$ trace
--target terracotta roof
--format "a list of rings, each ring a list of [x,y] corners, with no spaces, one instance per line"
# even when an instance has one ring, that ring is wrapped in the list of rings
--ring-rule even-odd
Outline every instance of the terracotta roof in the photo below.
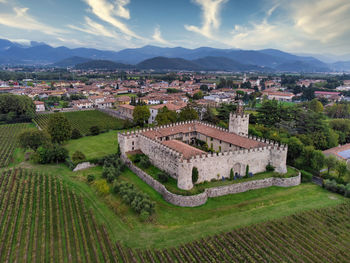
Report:
[[[162,104],[149,107],[152,109],[162,109],[163,107],[167,107],[168,109],[168,110],[172,111],[176,111],[181,110],[181,109],[186,107],[187,103],[183,103],[185,102],[181,103],[177,103],[177,104],[172,103]]]
[[[227,131],[222,131],[216,128],[207,126],[201,123],[191,123],[189,124],[177,125],[172,127],[162,128],[144,132],[143,134],[148,137],[154,139],[162,137],[165,137],[177,134],[182,133],[198,132],[209,137],[216,138],[214,139],[220,140],[245,149],[257,148],[267,146],[267,144],[260,142],[232,133],[226,132]]]
[[[182,153],[185,159],[189,159],[194,156],[199,155],[206,154],[205,152],[189,145],[177,140],[168,140],[170,141],[166,141],[162,142],[163,144],[172,149],[178,152]]]
[[[124,104],[119,106],[121,108],[126,108],[132,110],[134,110],[135,106]]]
[[[40,101],[34,101],[34,104],[37,105],[44,105],[44,102]]]
[[[346,145],[336,147],[323,151],[323,155],[324,154],[327,156],[331,154],[335,155],[338,159],[341,159],[346,160],[346,158],[345,158],[338,153],[341,153],[345,151],[349,151],[350,149],[350,144],[344,144]]]

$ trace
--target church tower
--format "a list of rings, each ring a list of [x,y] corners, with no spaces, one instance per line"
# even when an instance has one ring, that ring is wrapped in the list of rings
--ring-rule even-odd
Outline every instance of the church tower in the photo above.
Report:
[[[234,113],[230,113],[229,124],[229,132],[232,133],[243,136],[248,136],[249,122],[249,114],[244,114],[244,109],[243,102],[240,101],[237,106],[236,112]]]

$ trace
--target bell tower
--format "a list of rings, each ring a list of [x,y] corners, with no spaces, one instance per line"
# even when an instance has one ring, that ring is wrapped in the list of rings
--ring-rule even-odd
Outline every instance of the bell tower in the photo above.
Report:
[[[243,136],[248,136],[249,124],[249,114],[245,114],[244,111],[243,101],[239,101],[237,108],[235,113],[230,113],[229,124],[229,132],[232,133]]]

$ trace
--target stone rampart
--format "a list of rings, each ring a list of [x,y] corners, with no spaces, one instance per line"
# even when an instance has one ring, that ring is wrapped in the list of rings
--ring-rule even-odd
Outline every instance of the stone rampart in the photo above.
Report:
[[[139,168],[132,164],[132,163],[127,157],[121,156],[127,166],[141,179],[154,189],[156,191],[161,194],[166,201],[174,205],[182,207],[195,207],[200,206],[206,203],[209,198],[217,197],[232,194],[244,192],[251,190],[269,187],[273,186],[286,187],[298,186],[301,182],[301,177],[300,172],[298,176],[289,178],[273,178],[273,177],[265,179],[233,184],[226,186],[210,188],[206,189],[203,193],[197,195],[187,196],[180,195],[174,194],[168,191],[165,186],[156,180]]]

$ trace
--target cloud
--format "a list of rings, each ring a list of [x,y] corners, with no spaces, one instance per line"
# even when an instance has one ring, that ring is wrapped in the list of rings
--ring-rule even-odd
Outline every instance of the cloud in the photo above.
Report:
[[[162,44],[167,45],[171,45],[171,43],[164,39],[163,38],[161,34],[160,28],[158,25],[155,29],[153,36],[152,36],[154,41],[155,41]]]
[[[117,33],[107,29],[102,25],[94,21],[88,17],[85,17],[85,23],[84,27],[80,27],[73,25],[68,25],[69,28],[83,32],[94,35],[99,36],[103,36],[113,38],[118,38],[118,34]]]
[[[60,33],[64,33],[64,30],[58,29],[45,24],[40,22],[33,17],[28,14],[29,9],[27,8],[17,7],[13,7],[12,9],[13,13],[0,13],[0,24],[10,27],[11,27],[24,30],[31,30],[40,31],[48,35],[56,35]]]
[[[239,48],[276,48],[283,49],[287,51],[310,52],[322,52],[331,50],[335,53],[349,52],[348,44],[350,40],[350,15],[350,2],[347,0],[335,0],[331,1],[323,0],[310,0],[308,1],[298,0],[283,3],[277,6],[273,0],[264,17],[259,21],[252,22],[246,25],[236,25],[231,33],[231,37],[222,40],[225,44]],[[273,16],[276,11],[279,15]]]
[[[142,39],[136,33],[129,29],[127,25],[119,20],[117,17],[120,17],[125,19],[129,19],[130,15],[129,10],[124,7],[129,3],[129,0],[116,0],[113,4],[107,0],[84,0],[89,5],[91,9],[90,11],[100,19],[112,25],[126,35],[138,39]]]
[[[213,31],[214,29],[218,29],[220,25],[220,19],[219,15],[223,4],[227,2],[227,0],[193,0],[197,5],[201,6],[202,12],[203,12],[202,17],[202,26],[200,27],[195,26],[191,25],[185,25],[186,30],[194,32],[202,35],[208,38],[212,38]]]

